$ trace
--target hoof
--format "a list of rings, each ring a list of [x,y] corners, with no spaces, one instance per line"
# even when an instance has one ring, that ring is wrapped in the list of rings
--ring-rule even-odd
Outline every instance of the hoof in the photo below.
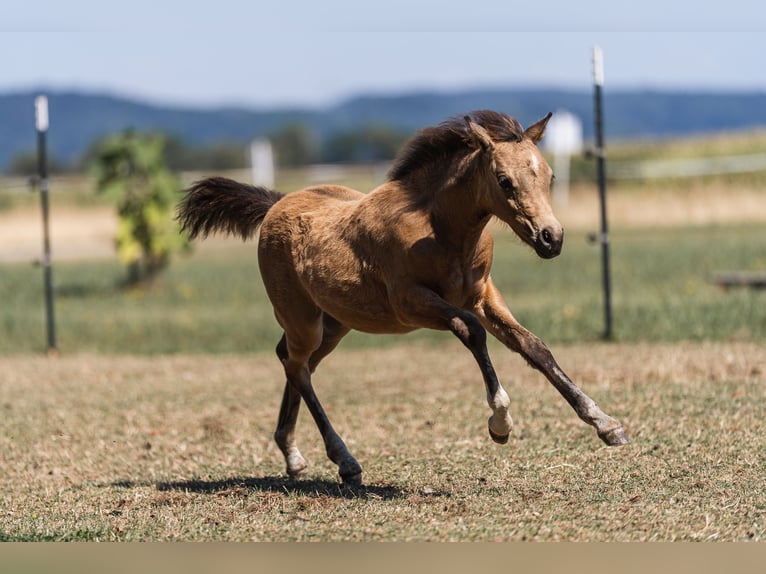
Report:
[[[498,444],[506,444],[509,439],[510,433],[505,435],[499,435],[493,432],[491,428],[489,428],[489,434],[493,441]]]
[[[339,473],[343,484],[353,486],[362,486],[362,468],[356,460],[351,457],[339,466]]]
[[[288,467],[286,470],[287,474],[292,478],[298,478],[305,474],[307,468],[307,464],[304,463],[302,466],[296,467],[292,467],[294,468]]]
[[[599,436],[603,442],[610,446],[617,446],[629,444],[630,440],[621,426],[614,429],[599,434]]]
[[[362,473],[360,472],[355,474],[345,476],[341,475],[342,483],[348,486],[362,486]]]
[[[294,454],[288,457],[287,458],[287,465],[286,470],[287,474],[291,477],[298,477],[304,473],[308,467],[306,460],[298,453],[297,455]]]

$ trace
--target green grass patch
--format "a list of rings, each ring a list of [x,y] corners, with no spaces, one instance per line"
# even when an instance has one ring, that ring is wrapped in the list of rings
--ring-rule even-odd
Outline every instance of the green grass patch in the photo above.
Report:
[[[10,534],[0,531],[0,542],[80,542],[103,541],[111,540],[110,534],[104,531],[75,530],[70,532],[50,533],[30,533]]]
[[[62,352],[146,353],[151,354],[190,352],[248,352],[273,349],[281,334],[262,285],[256,259],[256,246],[250,244],[178,258],[154,285],[139,289],[123,288],[124,269],[114,262],[84,262],[56,264],[54,273],[59,348]],[[612,236],[614,334],[617,341],[737,340],[756,341],[766,339],[766,292],[740,289],[723,292],[709,280],[717,270],[766,270],[766,232],[758,225],[727,226],[617,231]],[[583,232],[568,235],[563,255],[551,261],[540,260],[507,230],[497,230],[493,276],[518,320],[549,343],[599,340],[603,331],[600,249],[587,243]],[[0,270],[0,353],[39,351],[44,347],[45,333],[41,269],[26,265],[6,264]],[[349,335],[343,346],[354,348],[387,345],[397,342],[402,338],[356,334]],[[444,341],[447,335],[421,330],[405,337],[411,341]]]

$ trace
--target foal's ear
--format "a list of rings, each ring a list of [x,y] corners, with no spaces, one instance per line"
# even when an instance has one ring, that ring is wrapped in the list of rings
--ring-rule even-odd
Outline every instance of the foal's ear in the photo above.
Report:
[[[546,126],[548,122],[552,115],[550,111],[546,116],[531,126],[526,129],[524,133],[524,137],[530,139],[533,143],[537,144],[543,137]]]
[[[468,135],[471,141],[476,148],[485,151],[493,149],[494,145],[488,132],[480,125],[475,122],[468,116],[463,116],[468,128]]]

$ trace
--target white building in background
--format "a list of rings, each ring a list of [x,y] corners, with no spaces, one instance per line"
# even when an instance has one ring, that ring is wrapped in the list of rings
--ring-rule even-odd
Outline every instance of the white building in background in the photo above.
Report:
[[[250,149],[251,178],[254,185],[273,188],[275,183],[275,171],[272,145],[269,139],[256,139],[251,142]]]
[[[554,156],[553,169],[556,178],[553,187],[553,201],[560,207],[566,206],[569,194],[570,170],[570,159],[572,155],[582,153],[583,147],[583,133],[582,122],[578,117],[566,110],[558,110],[554,114],[547,125],[543,142],[543,147]]]

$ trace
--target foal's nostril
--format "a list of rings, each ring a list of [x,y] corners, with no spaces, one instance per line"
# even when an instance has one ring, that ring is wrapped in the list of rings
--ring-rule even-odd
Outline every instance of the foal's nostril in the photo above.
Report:
[[[543,258],[548,259],[558,256],[561,252],[563,241],[563,230],[559,227],[554,225],[540,229],[534,241],[534,247],[538,255]]]

